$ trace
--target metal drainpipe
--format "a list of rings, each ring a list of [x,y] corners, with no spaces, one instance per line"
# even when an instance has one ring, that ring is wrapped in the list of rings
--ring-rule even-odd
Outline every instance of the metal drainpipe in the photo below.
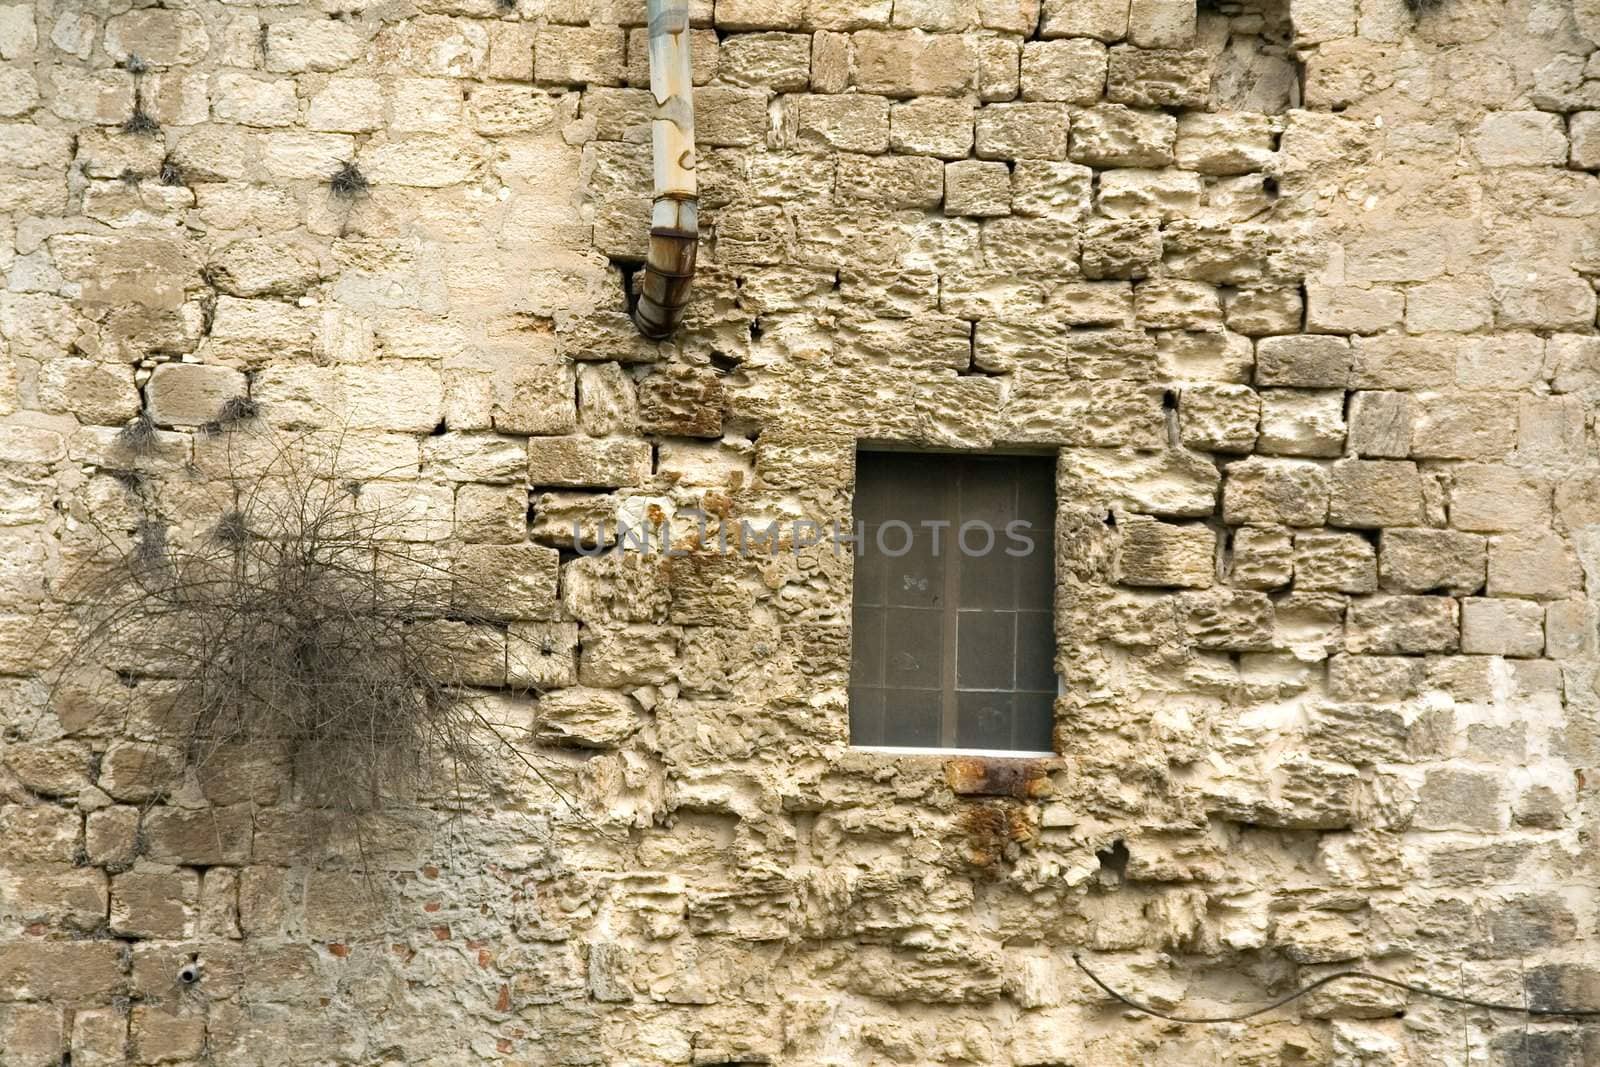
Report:
[[[642,335],[658,341],[669,337],[681,321],[688,302],[695,267],[698,231],[688,0],[648,0],[651,93],[655,104],[652,120],[654,198],[648,251],[640,295],[631,314]]]

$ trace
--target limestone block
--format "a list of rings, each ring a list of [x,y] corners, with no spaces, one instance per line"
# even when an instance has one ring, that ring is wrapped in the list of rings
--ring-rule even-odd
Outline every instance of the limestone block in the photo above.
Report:
[[[694,89],[695,115],[695,132],[697,144],[726,147],[752,145],[764,140],[769,122],[767,93],[763,90],[745,89],[723,86],[705,86]]]
[[[211,282],[220,292],[239,297],[296,296],[303,294],[321,279],[321,267],[315,250],[305,245],[276,238],[244,238],[219,248],[208,257],[207,269]]]
[[[1569,161],[1571,166],[1587,170],[1600,169],[1600,111],[1582,111],[1568,115],[1568,133],[1571,139]]]
[[[1591,327],[1596,317],[1596,293],[1588,280],[1561,269],[1534,272],[1519,268],[1506,268],[1493,271],[1491,288],[1497,326],[1503,329],[1521,329],[1539,331],[1564,330],[1582,330]]]
[[[1510,599],[1468,597],[1461,601],[1461,651],[1465,653],[1525,657],[1540,655],[1544,649],[1544,608],[1535,601]]]
[[[784,30],[800,28],[806,7],[804,0],[725,0],[715,7],[715,23],[719,29],[737,31],[762,30]]]
[[[240,865],[248,858],[251,846],[251,804],[199,809],[183,809],[162,806],[153,809],[144,817],[143,830],[146,847],[145,856],[155,863],[185,866]]]
[[[676,436],[717,438],[721,437],[725,396],[720,377],[714,371],[679,366],[658,371],[644,378],[638,386],[639,422],[643,432]]]
[[[1069,112],[1065,104],[1042,103],[999,103],[986,105],[978,111],[975,132],[976,153],[980,158],[1016,160],[1032,159],[1065,160],[1067,152],[1069,125]]]
[[[469,484],[458,487],[455,500],[454,536],[465,542],[509,543],[522,540],[527,531],[528,493],[521,487]]]
[[[533,80],[533,56],[536,39],[536,29],[532,25],[511,23],[491,23],[488,28],[488,52],[486,72],[489,78],[526,82]]]
[[[1299,335],[1262,338],[1256,345],[1256,380],[1258,384],[1315,388],[1344,388],[1349,380],[1352,357],[1350,343],[1346,338],[1333,336]]]
[[[1500,460],[1510,452],[1515,443],[1517,408],[1503,396],[1491,394],[1462,394],[1444,395],[1428,393],[1417,395],[1411,452],[1415,457],[1434,459]]]
[[[979,24],[978,0],[895,0],[891,24],[898,27],[911,27],[943,32],[957,32],[974,28]]]
[[[1481,279],[1451,277],[1409,287],[1406,292],[1405,326],[1409,333],[1423,333],[1435,331],[1470,332],[1486,328],[1493,322],[1493,305],[1488,283]]]
[[[1164,112],[1138,110],[1119,104],[1101,104],[1078,112],[1073,116],[1069,157],[1076,162],[1102,167],[1164,167],[1173,164],[1177,120]]]
[[[255,78],[245,72],[221,71],[211,76],[210,84],[212,116],[218,121],[258,127],[279,127],[292,125],[298,117],[298,102],[293,83],[288,81]]]
[[[1293,526],[1320,526],[1327,516],[1332,482],[1327,468],[1312,462],[1303,460],[1250,457],[1226,465],[1223,492],[1223,516],[1227,523],[1282,523]]]
[[[1229,579],[1237,587],[1256,590],[1272,590],[1287,586],[1293,577],[1294,555],[1291,532],[1283,527],[1269,526],[1244,526],[1234,531],[1232,541],[1232,568]]]
[[[587,748],[610,748],[621,744],[645,724],[631,698],[607,689],[585,688],[566,688],[542,694],[537,705],[534,727],[535,737],[545,743],[569,744]]]
[[[102,938],[93,940],[66,941],[12,940],[0,947],[0,984],[16,999],[49,998],[101,1004],[125,989],[126,979],[120,963],[124,945],[114,939]]]
[[[1456,351],[1456,381],[1462,388],[1470,390],[1513,390],[1525,388],[1541,379],[1545,358],[1544,340],[1536,335],[1521,333],[1510,333],[1465,339]]]
[[[1415,695],[1423,684],[1425,675],[1425,661],[1412,657],[1380,656],[1352,656],[1340,653],[1328,660],[1328,678],[1329,696],[1342,701],[1385,702],[1402,700]]]
[[[1327,286],[1308,283],[1306,287],[1306,329],[1322,332],[1362,334],[1372,334],[1400,326],[1404,312],[1404,294],[1398,289],[1381,286]]]
[[[987,102],[1015,100],[1020,92],[1020,70],[1021,42],[1005,37],[985,37],[978,39],[976,46],[978,61],[978,93],[980,101]]]
[[[1012,174],[1006,163],[999,161],[962,160],[944,165],[944,206],[947,214],[986,217],[1010,215]]]
[[[85,849],[91,863],[111,867],[124,867],[131,865],[140,848],[139,835],[140,809],[126,805],[114,805],[91,812],[85,822]]]
[[[1453,531],[1422,528],[1391,528],[1383,531],[1380,542],[1380,576],[1384,588],[1402,592],[1430,592],[1441,590],[1458,595],[1474,593],[1482,589],[1486,578],[1487,542],[1483,536]]]
[[[1179,596],[1179,610],[1188,638],[1196,648],[1235,652],[1267,650],[1273,646],[1273,613],[1271,599],[1263,592],[1217,589],[1203,592],[1184,593]]]
[[[1430,769],[1418,792],[1417,803],[1412,822],[1413,828],[1429,830],[1461,830],[1492,831],[1505,829],[1509,822],[1509,802],[1504,775],[1497,771],[1447,767]]]
[[[1091,279],[1118,278],[1136,279],[1145,277],[1160,262],[1162,251],[1162,235],[1158,219],[1130,219],[1126,220],[1094,220],[1081,230],[1081,269],[1084,276]]]
[[[192,870],[179,868],[167,870],[140,869],[116,875],[111,883],[110,926],[112,932],[121,937],[181,939],[194,936],[199,890],[199,875]]]
[[[1328,591],[1358,594],[1375,592],[1377,588],[1377,555],[1372,543],[1358,534],[1302,531],[1294,535],[1294,588],[1301,591]]]
[[[717,70],[719,79],[734,85],[783,92],[805,91],[810,81],[812,41],[807,35],[793,33],[765,32],[732,35],[722,40]]]
[[[1117,561],[1117,580],[1127,585],[1191,588],[1209,588],[1214,582],[1216,537],[1210,528],[1203,525],[1166,523],[1146,516],[1126,515],[1117,523],[1121,538]]]
[[[1357,389],[1423,389],[1449,385],[1454,382],[1455,355],[1459,339],[1451,335],[1430,334],[1414,337],[1387,335],[1376,337],[1358,337],[1351,339],[1353,360],[1349,384]]]
[[[1349,409],[1349,427],[1348,446],[1351,453],[1358,456],[1380,458],[1402,458],[1409,455],[1412,432],[1413,408],[1411,396],[1404,392],[1362,391],[1351,394]]]
[[[1094,506],[1121,503],[1132,511],[1164,517],[1201,517],[1213,514],[1219,477],[1215,465],[1202,455],[1178,449],[1151,454],[1137,453],[1121,454],[1078,448],[1063,451],[1058,488],[1060,498],[1093,502]]]
[[[581,635],[581,653],[579,657],[579,684],[598,688],[625,689],[645,685],[660,685],[670,681],[679,658],[680,631],[675,627],[636,623],[619,626],[586,626]]]
[[[621,85],[624,68],[624,31],[618,27],[600,26],[587,27],[550,25],[542,28],[537,35],[534,48],[534,80],[540,84],[595,85]]]
[[[1087,105],[1097,103],[1104,89],[1107,60],[1107,47],[1096,41],[1082,37],[1063,40],[1028,41],[1023,44],[1021,56],[1021,96],[1026,101],[1058,101]]]
[[[1268,287],[1264,286],[1233,289],[1224,293],[1224,311],[1227,328],[1245,336],[1256,337],[1297,332],[1301,327],[1303,315],[1303,301],[1298,287]]]
[[[1267,115],[1245,112],[1186,112],[1177,119],[1175,153],[1179,166],[1204,174],[1221,176],[1246,174],[1267,168],[1275,159],[1274,138],[1271,120]]]
[[[1331,525],[1361,528],[1419,525],[1423,518],[1423,497],[1416,464],[1406,461],[1345,459],[1335,463],[1331,469],[1332,491],[1328,519]]]
[[[1031,35],[1038,23],[1040,4],[1039,0],[977,0],[980,23],[984,28],[1025,35]]]
[[[1118,45],[1109,50],[1107,97],[1111,102],[1141,107],[1205,108],[1210,97],[1210,60],[1207,52],[1195,50],[1142,49]]]
[[[1595,655],[1597,651],[1597,640],[1600,636],[1600,623],[1593,605],[1581,600],[1565,600],[1552,603],[1547,608],[1545,622],[1545,655],[1558,659],[1566,659]]]
[[[866,29],[851,36],[851,82],[861,92],[904,98],[928,95],[956,96],[975,89],[978,83],[978,57],[972,41],[962,35],[928,34],[919,30],[884,32]]]
[[[1260,400],[1255,391],[1243,386],[1222,384],[1193,384],[1182,387],[1179,394],[1179,418],[1180,438],[1186,446],[1208,451],[1235,453],[1248,453],[1255,447],[1260,415]]]
[[[578,681],[577,665],[578,625],[570,622],[513,622],[508,629],[507,652],[507,684],[513,688],[529,688],[543,690],[576,685]]]
[[[1262,389],[1260,393],[1260,435],[1256,450],[1268,455],[1337,456],[1343,452],[1345,443],[1344,392],[1331,390]]]
[[[934,97],[894,103],[890,112],[890,145],[896,152],[933,156],[945,159],[963,159],[973,147],[975,118],[973,106],[965,101]]]
[[[1492,536],[1489,541],[1487,592],[1490,597],[1519,596],[1558,600],[1581,588],[1583,575],[1576,556],[1564,539],[1549,531],[1530,528],[1518,532]]]
[[[807,0],[804,18],[804,28],[831,30],[853,30],[888,26],[892,12],[892,0]]]
[[[304,17],[274,21],[265,28],[265,69],[275,72],[336,71],[355,63],[366,50],[366,36],[358,27],[339,20],[322,17]]]
[[[1193,44],[1196,28],[1196,6],[1181,0],[1132,0],[1129,12],[1128,41],[1141,48],[1181,48]]]
[[[134,384],[133,367],[75,358],[56,358],[44,363],[38,370],[37,396],[40,407],[47,411],[75,415],[81,422],[104,425],[122,425],[139,413],[139,396]]]
[[[796,105],[796,132],[801,141],[844,151],[875,153],[887,151],[890,144],[890,101],[882,96],[849,94],[833,96],[806,95],[799,98]]]
[[[156,368],[146,388],[147,411],[153,421],[162,426],[199,426],[216,420],[225,401],[246,395],[247,387],[244,375],[232,368],[199,364],[165,363]]]
[[[160,66],[191,64],[203,60],[211,43],[204,21],[196,11],[180,9],[147,8],[128,11],[106,20],[104,46],[108,54],[117,61],[126,61],[130,55],[136,55],[149,63]]]
[[[1561,115],[1540,111],[1501,111],[1491,113],[1482,119],[1471,138],[1472,149],[1483,164],[1490,167],[1519,166],[1563,165],[1568,161],[1569,145]]]
[[[583,436],[540,437],[529,443],[529,483],[536,486],[615,486],[638,485],[650,475],[651,449],[647,441],[630,438],[592,438]]]
[[[422,441],[421,472],[428,477],[459,482],[504,483],[523,483],[526,477],[527,465],[527,445],[524,439],[491,434],[447,432],[443,434],[431,435]]]
[[[1093,173],[1090,168],[1073,163],[1038,160],[1018,160],[1012,170],[1012,208],[1017,214],[1073,222],[1081,220],[1090,210]]]
[[[638,430],[638,405],[636,388],[632,379],[619,363],[607,362],[580,365],[577,370],[577,400],[578,422],[584,433],[594,437],[632,433]]]
[[[1454,598],[1433,596],[1391,596],[1379,595],[1351,600],[1347,621],[1346,650],[1352,653],[1409,654],[1456,651],[1459,645],[1458,604]]]
[[[486,617],[506,619],[543,619],[551,617],[556,610],[559,551],[542,545],[526,544],[495,545],[472,544],[459,546],[455,553],[453,575],[455,586],[453,597],[456,603]]]
[[[838,160],[837,191],[841,198],[870,201],[888,208],[910,208],[929,210],[937,208],[943,199],[944,169],[940,160],[924,156],[873,156],[841,155]]]
[[[1356,0],[1292,0],[1289,9],[1294,32],[1294,40],[1297,47],[1356,36]]]
[[[1552,371],[1552,391],[1559,393],[1580,393],[1588,397],[1600,396],[1600,338],[1585,335],[1557,334],[1547,340],[1548,363]]]
[[[1115,169],[1102,171],[1098,204],[1101,214],[1110,218],[1152,217],[1169,221],[1189,215],[1197,210],[1202,192],[1202,184],[1198,175],[1174,168],[1165,170]]]
[[[1450,495],[1450,523],[1458,529],[1485,532],[1511,531],[1526,526],[1542,527],[1549,524],[1552,514],[1552,486],[1548,480],[1525,470],[1502,465],[1462,464],[1453,468]]]
[[[1043,0],[1040,27],[1042,37],[1087,37],[1110,43],[1127,36],[1129,20],[1129,4],[1118,0]]]
[[[32,56],[36,50],[38,39],[33,6],[26,4],[17,4],[0,7],[0,59],[15,60]]]
[[[1582,461],[1585,454],[1585,434],[1589,405],[1582,399],[1572,396],[1523,396],[1518,401],[1517,442],[1514,457],[1518,463],[1564,465]]]
[[[79,1009],[74,1013],[70,1038],[73,1062],[90,1067],[110,1067],[125,1062],[128,1043],[128,1015],[119,1008]]]

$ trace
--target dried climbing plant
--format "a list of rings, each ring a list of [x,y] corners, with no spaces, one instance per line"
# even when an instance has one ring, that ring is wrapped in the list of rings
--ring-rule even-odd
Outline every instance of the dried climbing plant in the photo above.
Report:
[[[129,530],[94,527],[102,543],[85,580],[69,592],[77,636],[55,671],[56,686],[103,667],[123,681],[147,677],[171,689],[153,726],[158,739],[182,754],[181,770],[203,776],[238,752],[279,752],[290,762],[302,803],[359,817],[393,798],[440,792],[457,797],[486,784],[497,756],[509,756],[574,805],[547,773],[542,757],[518,743],[506,724],[490,720],[474,668],[473,638],[500,628],[496,621],[473,612],[474,592],[425,546],[405,540],[405,504],[384,504],[341,470],[338,436],[286,438],[257,426],[255,406],[231,400],[195,440],[223,459],[221,477],[207,480],[192,463],[185,477],[205,487],[211,502],[204,516],[164,517],[160,489],[132,471],[119,477],[140,515]],[[136,419],[123,444],[140,453],[151,449],[155,433]]]

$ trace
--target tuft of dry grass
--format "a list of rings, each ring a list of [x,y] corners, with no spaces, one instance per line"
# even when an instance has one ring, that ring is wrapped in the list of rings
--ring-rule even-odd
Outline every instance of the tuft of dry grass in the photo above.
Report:
[[[344,161],[329,179],[329,186],[334,197],[352,201],[369,193],[369,182],[353,161]]]
[[[316,448],[249,424],[254,404],[226,404],[217,428],[228,463],[213,514],[179,527],[147,514],[129,531],[99,530],[104,546],[86,587],[69,590],[77,637],[55,671],[57,682],[82,666],[163,679],[173,689],[158,726],[161,741],[184,754],[182,771],[204,775],[240,751],[286,752],[304,802],[359,817],[393,799],[437,791],[440,783],[453,783],[456,793],[487,786],[495,757],[508,754],[568,800],[528,753],[485,714],[484,696],[460,637],[462,626],[505,629],[462,608],[461,582],[437,556],[403,539],[403,515],[370,499],[340,468],[338,448]]]

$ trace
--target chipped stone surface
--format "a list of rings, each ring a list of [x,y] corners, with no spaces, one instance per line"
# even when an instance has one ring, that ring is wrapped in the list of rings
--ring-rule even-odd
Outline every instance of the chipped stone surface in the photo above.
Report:
[[[693,303],[670,342],[643,341],[626,316],[649,215],[646,5],[612,0],[425,0],[409,5],[7,3],[0,8],[0,898],[0,1061],[71,1063],[820,1065],[1524,1067],[1595,1059],[1580,1021],[1525,1026],[1338,986],[1256,1028],[1183,1028],[1128,1015],[1081,979],[1074,950],[1120,987],[1184,1015],[1255,1007],[1328,966],[1364,967],[1447,989],[1593,1006],[1600,485],[1594,217],[1600,210],[1600,5],[1245,0],[696,0],[690,5],[703,233]],[[451,567],[464,618],[433,621],[518,747],[465,802],[392,797],[368,868],[353,850],[317,847],[290,767],[248,758],[181,781],[181,757],[149,734],[166,681],[133,665],[111,700],[47,691],[39,672],[63,647],[41,624],[96,523],[132,530],[140,499],[161,501],[179,530],[214,487],[221,402],[244,396],[274,430],[343,429],[347,461]],[[849,747],[852,559],[768,524],[849,517],[855,441],[937,450],[1051,452],[1057,459],[1054,758],[902,757]],[[148,450],[132,451],[120,430],[143,412],[159,427]],[[367,186],[336,197],[329,180],[349,162]],[[207,977],[180,991],[172,976],[196,952]],[[718,540],[761,546],[753,559],[725,558]]]

